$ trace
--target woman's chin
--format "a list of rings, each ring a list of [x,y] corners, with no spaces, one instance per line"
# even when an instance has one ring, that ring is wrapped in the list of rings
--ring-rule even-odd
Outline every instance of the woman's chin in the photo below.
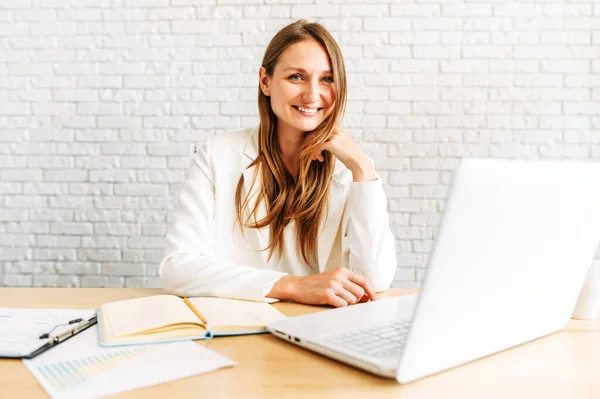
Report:
[[[296,128],[299,130],[306,132],[310,132],[316,129],[319,125],[319,123],[302,123],[300,124],[296,124]]]

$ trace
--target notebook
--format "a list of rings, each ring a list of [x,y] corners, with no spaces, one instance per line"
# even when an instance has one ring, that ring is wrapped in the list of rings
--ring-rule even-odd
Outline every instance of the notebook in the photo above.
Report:
[[[172,295],[158,295],[154,296],[106,303],[98,309],[99,343],[103,346],[112,346],[206,339],[217,336],[252,334],[267,332],[266,323],[287,318],[269,303],[210,297],[182,298]]]

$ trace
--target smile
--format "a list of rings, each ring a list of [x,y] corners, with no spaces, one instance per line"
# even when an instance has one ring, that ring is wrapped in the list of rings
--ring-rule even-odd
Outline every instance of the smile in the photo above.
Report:
[[[322,109],[323,108],[310,108],[298,106],[293,106],[293,108],[294,108],[304,115],[315,115],[318,111]]]

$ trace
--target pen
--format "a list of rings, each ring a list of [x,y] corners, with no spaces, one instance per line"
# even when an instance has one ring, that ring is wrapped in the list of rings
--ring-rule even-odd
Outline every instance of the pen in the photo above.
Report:
[[[81,318],[76,318],[78,319],[71,320],[64,324],[60,324],[55,326],[49,333],[45,333],[39,336],[39,339],[42,339],[49,338],[54,330],[64,325],[70,325],[76,323],[82,322],[84,320]]]
[[[51,336],[47,339],[49,343],[59,343],[67,338],[76,334],[80,331],[96,323],[97,319],[96,316],[94,316],[88,320],[83,320],[72,329],[66,331],[56,336]]]

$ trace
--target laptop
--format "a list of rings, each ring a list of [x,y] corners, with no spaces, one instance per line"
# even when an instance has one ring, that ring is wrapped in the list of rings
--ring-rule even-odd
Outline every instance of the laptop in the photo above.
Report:
[[[463,159],[455,172],[434,248],[429,258],[420,293],[333,309],[270,323],[267,328],[275,336],[310,350],[378,375],[395,379],[400,383],[407,383],[542,337],[562,329],[570,318],[600,240],[600,163],[580,162],[492,159]]]

